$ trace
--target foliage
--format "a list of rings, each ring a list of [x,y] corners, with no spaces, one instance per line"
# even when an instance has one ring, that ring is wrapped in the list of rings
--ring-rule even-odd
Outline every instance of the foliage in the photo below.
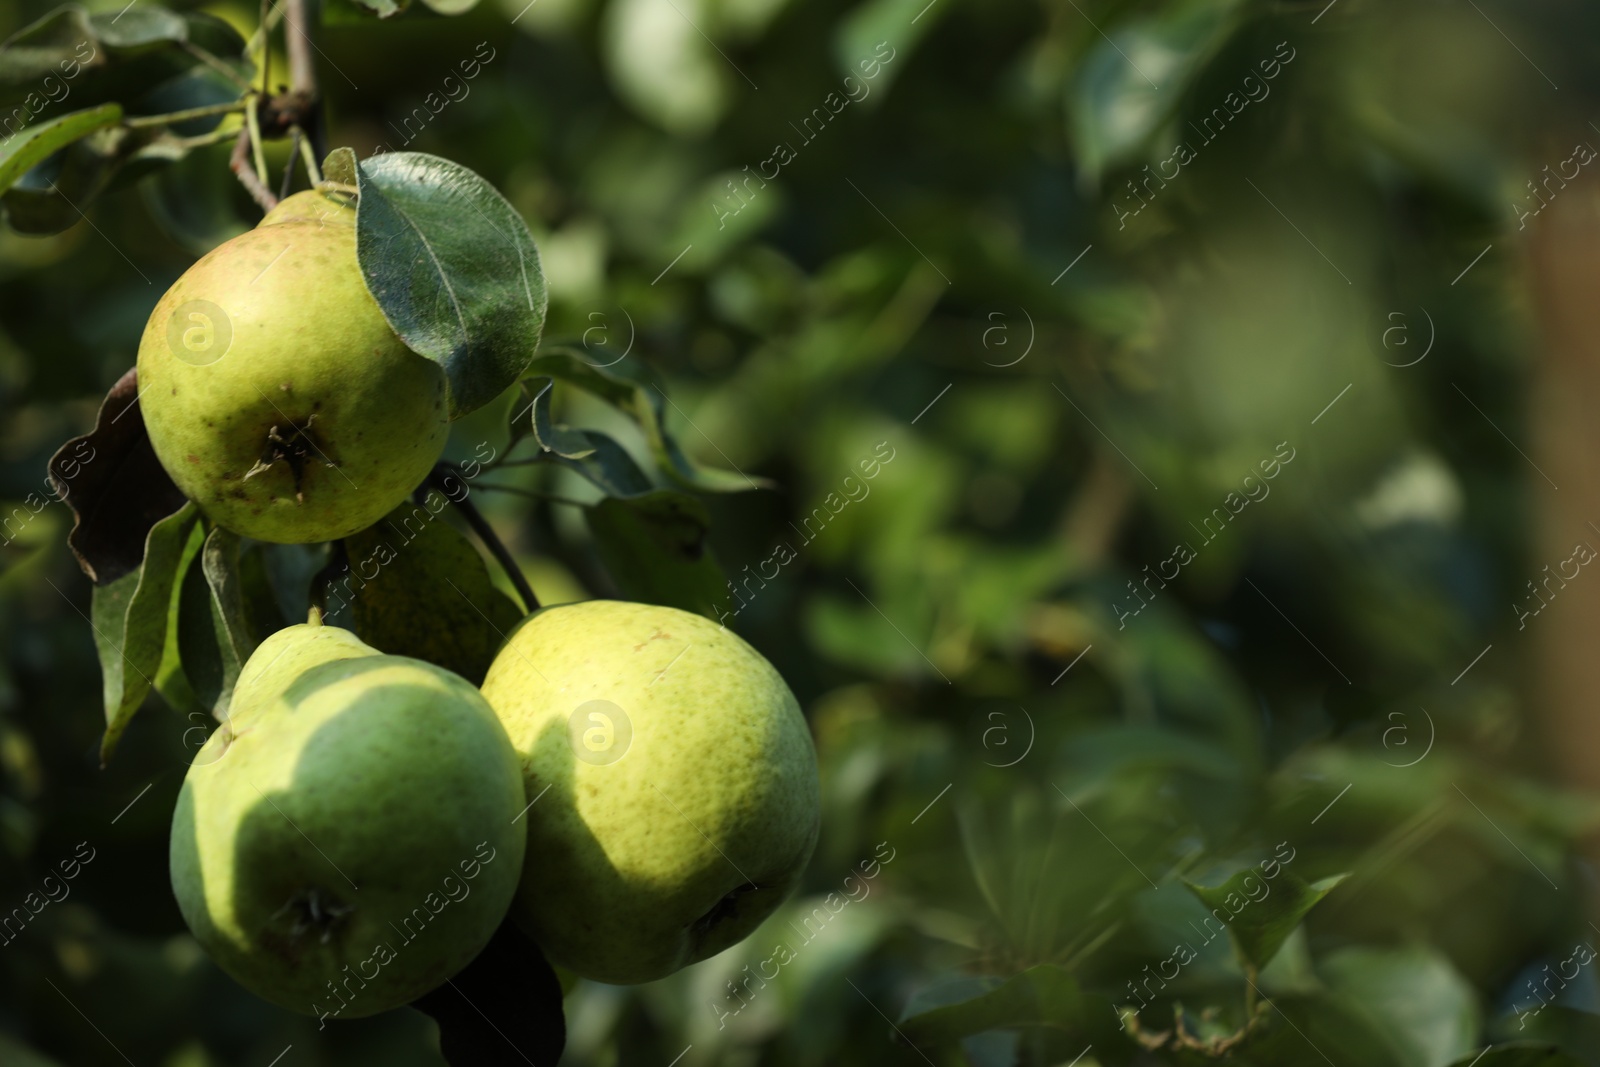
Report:
[[[316,601],[397,648],[423,649],[467,674],[519,611],[510,579],[476,553],[459,495],[498,533],[545,603],[614,595],[690,607],[730,625],[780,666],[808,711],[823,768],[824,833],[803,891],[744,944],[666,980],[630,990],[576,982],[565,1000],[567,1063],[1392,1064],[1600,1063],[1594,976],[1562,970],[1590,937],[1578,847],[1600,810],[1551,783],[1533,723],[1539,630],[1500,608],[1533,574],[1521,400],[1535,348],[1504,201],[1584,133],[1596,88],[1586,52],[1600,15],[1571,6],[1161,1],[983,6],[882,0],[816,5],[668,0],[495,0],[477,5],[327,2],[315,39],[333,146],[324,175],[393,210],[363,217],[363,269],[381,300],[438,283],[416,260],[430,223],[395,176],[421,169],[475,203],[447,261],[494,300],[526,297],[477,357],[440,306],[383,306],[407,340],[453,373],[452,483],[418,499],[436,567],[362,580],[381,528],[329,547],[263,546],[208,529],[179,499],[85,510],[142,478],[99,466],[67,439],[126,456],[115,398],[151,306],[190,261],[261,217],[228,168],[241,79],[281,78],[287,57],[254,44],[254,5],[0,12],[0,100],[26,124],[0,151],[0,405],[0,910],[0,1014],[0,1059],[28,1064],[439,1064],[437,1026],[415,1010],[325,1029],[251,999],[199,955],[170,898],[164,846],[173,797],[250,647]],[[448,604],[453,581],[488,611],[439,610],[437,632],[397,631],[395,597]],[[272,175],[297,165],[289,140],[263,147]]]

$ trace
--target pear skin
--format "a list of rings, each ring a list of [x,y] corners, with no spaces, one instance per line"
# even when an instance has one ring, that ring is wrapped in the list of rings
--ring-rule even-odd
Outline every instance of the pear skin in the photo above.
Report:
[[[146,325],[137,357],[141,410],[156,456],[180,489],[220,526],[260,540],[293,544],[334,540],[368,527],[398,505],[425,477],[442,452],[448,432],[445,374],[437,364],[409,350],[390,328],[364,282],[356,257],[355,210],[340,199],[309,190],[284,199],[256,228],[217,247],[189,268],[158,302]]]
[[[186,923],[207,953],[243,986],[276,1005],[324,1018],[356,1019],[404,1005],[453,976],[486,944],[508,911],[521,871],[527,833],[516,819],[525,806],[521,769],[503,729],[475,688],[454,674],[420,660],[381,655],[336,626],[298,626],[282,631],[263,643],[245,666],[233,700],[240,712],[213,734],[186,776],[174,815],[170,859],[173,889]]]
[[[560,966],[608,984],[648,982],[721,951],[745,937],[795,889],[815,846],[821,816],[814,744],[795,697],[770,663],[735,634],[698,615],[653,605],[596,601],[543,609],[519,624],[491,666],[482,691],[503,722],[526,768],[528,859],[512,915]]]

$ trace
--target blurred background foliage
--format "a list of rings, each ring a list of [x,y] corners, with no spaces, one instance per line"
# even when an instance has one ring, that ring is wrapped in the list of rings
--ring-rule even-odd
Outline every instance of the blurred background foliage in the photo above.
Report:
[[[1600,936],[1584,917],[1592,876],[1574,844],[1596,826],[1596,806],[1558,788],[1539,734],[1533,640],[1513,608],[1544,561],[1532,558],[1524,396],[1539,345],[1519,259],[1529,185],[1598,131],[1600,11],[1581,3],[1186,0],[811,0],[490,0],[449,19],[419,6],[385,22],[329,0],[318,48],[333,145],[432,151],[472,167],[504,191],[539,239],[552,301],[548,338],[654,366],[672,385],[668,422],[697,461],[771,480],[773,488],[706,498],[715,557],[746,603],[727,621],[784,671],[814,726],[824,779],[824,832],[802,894],[745,944],[667,980],[631,990],[580,983],[567,999],[570,1064],[1205,1063],[1451,1064],[1522,1039],[1554,1040],[1578,1063],[1600,1063],[1600,983],[1572,948]],[[91,425],[98,399],[128,366],[153,303],[196,256],[260,217],[227,170],[224,144],[109,193],[58,237],[0,236],[0,488],[8,519],[0,567],[0,907],[11,909],[85,842],[94,859],[0,955],[0,1064],[269,1064],[440,1064],[430,1021],[409,1010],[325,1029],[256,1001],[215,969],[186,934],[167,885],[166,835],[194,724],[153,697],[106,771],[95,760],[102,720],[86,583],[65,547],[66,508],[34,509],[53,448]],[[556,499],[597,495],[572,473],[541,465],[502,471],[477,500],[520,557],[545,603],[618,594],[579,511]],[[1206,918],[1184,881],[1212,886],[1278,856],[1277,894],[1345,873],[1261,969],[1217,939],[1165,985],[1149,982]],[[607,430],[644,458],[648,442],[615,413],[561,386],[555,404],[565,422]],[[450,456],[503,444],[510,397],[456,425]],[[48,10],[32,0],[0,6],[0,33],[11,34]],[[798,127],[832,94],[857,96],[807,137]],[[775,181],[746,181],[783,142],[792,152]],[[248,34],[254,5],[204,6]],[[1256,1011],[1258,1024],[1231,1053],[1210,1047]],[[774,980],[757,980],[781,941],[794,949]]]

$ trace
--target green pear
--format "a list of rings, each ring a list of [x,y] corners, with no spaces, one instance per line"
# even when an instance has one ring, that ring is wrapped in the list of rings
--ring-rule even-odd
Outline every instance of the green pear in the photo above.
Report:
[[[309,190],[284,199],[256,228],[213,249],[180,277],[155,306],[141,339],[137,366],[143,418],[155,453],[178,487],[219,525],[259,540],[292,543],[334,540],[366,528],[392,510],[424,479],[442,451],[448,432],[445,377],[440,366],[408,349],[389,327],[362,277],[356,258],[355,210],[338,199]]]
[[[739,637],[699,615],[653,605],[596,601],[545,609],[528,617],[510,636],[486,676],[482,691],[504,724],[526,770],[528,857],[513,914],[553,961],[585,977],[611,983],[645,983],[721,951],[747,936],[794,890],[814,849],[820,822],[819,783],[813,742],[795,697],[773,666]]]
[[[456,675],[422,661],[380,654],[343,629],[313,624],[289,627],[264,640],[242,669],[227,721],[213,733],[187,773],[174,815],[170,855],[171,878],[180,910],[197,940],[223,969],[264,1000],[325,1019],[362,1017],[403,1005],[448,980],[480,951],[504,918],[516,892],[527,838],[518,818],[526,806],[521,768],[504,730],[477,690]]]

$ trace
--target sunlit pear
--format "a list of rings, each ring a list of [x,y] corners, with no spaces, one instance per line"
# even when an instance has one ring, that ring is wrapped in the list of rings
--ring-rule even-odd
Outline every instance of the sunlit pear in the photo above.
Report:
[[[794,890],[815,846],[820,821],[817,764],[812,740],[795,697],[773,666],[739,637],[700,616],[656,605],[597,601],[544,609],[514,630],[488,672],[482,691],[501,718],[526,767],[528,858],[513,914],[553,960],[582,976],[611,983],[647,982],[714,954],[746,937]]]
[[[308,190],[285,199],[256,228],[219,246],[190,267],[156,304],[141,339],[137,367],[143,417],[156,455],[180,489],[220,526],[263,541],[302,543],[336,539],[366,528],[395,507],[424,479],[442,451],[448,432],[445,376],[438,365],[408,349],[391,329],[364,283],[356,258],[355,208],[334,197]]]

